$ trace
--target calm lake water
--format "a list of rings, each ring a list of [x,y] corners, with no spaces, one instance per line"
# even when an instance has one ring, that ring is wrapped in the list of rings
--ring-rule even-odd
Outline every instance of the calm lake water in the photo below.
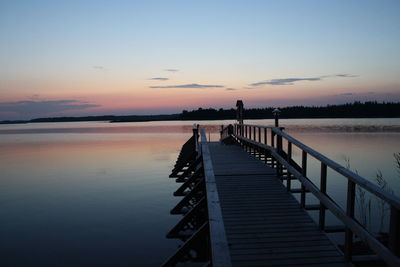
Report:
[[[177,203],[178,198],[171,195],[178,185],[168,177],[182,145],[191,136],[192,121],[173,121],[171,122],[116,123],[98,122],[48,123],[13,125],[0,125],[0,237],[0,266],[158,266],[175,251],[180,242],[164,238],[165,234],[178,222],[179,216],[169,214],[169,210]],[[396,169],[393,154],[400,151],[400,119],[293,119],[280,122],[291,135],[342,165],[349,159],[352,170],[374,182],[379,169],[395,193],[400,196],[400,175]],[[345,179],[328,172],[328,191],[340,203],[344,203]],[[211,132],[211,141],[217,141],[219,126],[234,121],[197,121]],[[318,183],[318,164],[310,160],[310,178]],[[272,125],[271,120],[246,121],[251,124]],[[378,223],[372,222],[370,228],[375,231]],[[295,156],[299,156],[300,152],[294,150]]]

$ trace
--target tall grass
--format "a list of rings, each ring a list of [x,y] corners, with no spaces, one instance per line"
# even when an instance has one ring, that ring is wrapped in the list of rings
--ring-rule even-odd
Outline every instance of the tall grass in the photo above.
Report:
[[[385,200],[384,200],[380,198],[376,198],[378,209],[380,216],[379,215],[380,221],[379,228],[379,232],[383,232],[384,230],[384,222],[386,217],[389,212],[390,207],[388,205]],[[376,174],[376,181],[379,187],[385,191],[391,194],[394,194],[393,190],[388,183],[384,178],[381,171],[380,172],[379,168]]]
[[[358,185],[356,188],[356,204],[358,208],[359,221],[366,229],[371,230],[372,226],[371,222],[372,212],[372,198],[367,196],[365,190]],[[385,218],[388,216],[390,207],[383,199],[373,196],[374,199],[378,208],[379,218],[379,233],[384,232],[385,228]],[[380,169],[378,169],[376,173],[375,181],[380,188],[385,191],[391,194],[395,194],[394,190],[384,177]],[[395,165],[399,179],[400,177],[400,152],[394,153]],[[350,158],[345,156],[345,164],[347,169],[351,169]],[[358,174],[357,170],[353,171]]]
[[[397,169],[398,176],[400,179],[400,152],[396,153],[394,153],[395,165]]]

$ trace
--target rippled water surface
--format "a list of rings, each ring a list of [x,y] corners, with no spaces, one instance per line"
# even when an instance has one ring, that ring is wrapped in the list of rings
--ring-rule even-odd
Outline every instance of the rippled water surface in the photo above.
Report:
[[[181,146],[191,134],[192,122],[173,121],[168,122],[115,123],[101,122],[48,123],[12,125],[0,125],[0,215],[0,265],[29,266],[148,266],[160,265],[178,246],[178,241],[165,239],[165,234],[180,218],[168,213],[178,200],[171,194],[178,187],[173,179],[168,178]],[[400,178],[395,166],[393,153],[400,152],[400,119],[330,119],[302,120],[280,120],[286,132],[325,155],[343,165],[349,160],[352,169],[371,181],[375,181],[376,173],[379,169],[396,193],[400,193]],[[339,202],[343,201],[343,181],[338,177],[328,175],[328,190],[337,196]],[[220,126],[234,121],[208,121],[199,123],[209,131],[211,140],[216,142]],[[270,125],[270,120],[254,120],[246,123]],[[310,171],[310,176],[318,178],[318,163]]]

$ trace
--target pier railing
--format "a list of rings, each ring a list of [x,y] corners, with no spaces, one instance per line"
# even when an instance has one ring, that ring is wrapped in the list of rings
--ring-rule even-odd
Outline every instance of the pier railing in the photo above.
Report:
[[[283,128],[243,124],[236,124],[221,128],[221,140],[227,140],[230,136],[247,151],[265,162],[277,170],[277,174],[286,182],[287,190],[296,193],[300,193],[300,204],[303,208],[311,210],[319,210],[319,228],[327,232],[340,232],[339,228],[330,228],[325,225],[325,214],[327,209],[344,224],[345,239],[344,250],[345,259],[352,262],[353,256],[352,246],[354,234],[367,244],[370,249],[375,252],[377,256],[391,266],[400,266],[400,199],[384,190],[355,173],[321,154],[284,132]],[[355,217],[356,185],[367,191],[389,204],[390,208],[389,243],[387,247],[383,244],[363,226],[359,223]],[[328,168],[347,179],[347,191],[346,210],[342,209],[327,193]],[[310,156],[320,162],[320,186],[316,186],[307,176],[307,161]],[[320,205],[306,205],[306,195],[310,191],[319,201]],[[293,146],[301,150],[301,164],[296,163],[293,159]],[[302,184],[300,189],[291,189],[291,181],[296,179]],[[283,140],[286,140],[287,146],[283,148]]]
[[[179,214],[183,215],[180,220],[167,234],[167,238],[176,238],[180,239],[184,242],[179,248],[162,266],[174,266],[180,263],[187,261],[194,263],[205,262],[205,266],[230,267],[231,263],[229,251],[216,183],[205,131],[203,128],[200,135],[201,142],[199,142],[199,125],[194,125],[193,130],[193,136],[183,145],[177,161],[170,176],[172,178],[176,178],[176,182],[183,184],[174,192],[174,196],[183,197],[171,211],[171,214]]]

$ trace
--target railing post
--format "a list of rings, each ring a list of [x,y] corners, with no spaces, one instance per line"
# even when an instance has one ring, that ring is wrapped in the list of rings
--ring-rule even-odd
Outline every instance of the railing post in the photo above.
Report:
[[[275,127],[279,127],[279,115],[281,111],[277,108],[275,109],[274,109],[272,113],[273,113],[275,121]]]
[[[267,128],[264,128],[264,144],[267,145]]]
[[[220,139],[224,138],[223,137],[224,125],[221,125],[220,135]]]
[[[307,174],[307,152],[303,150],[302,151],[302,174],[305,178]],[[306,197],[305,187],[302,183],[301,186],[301,207],[305,209]]]
[[[283,154],[282,153],[282,136],[278,134],[277,135],[277,150],[279,155]],[[282,164],[278,161],[277,162],[277,173],[279,177],[281,177],[283,172],[282,168]]]
[[[193,132],[193,137],[195,142],[194,143],[194,149],[198,155],[199,149],[198,144],[198,140],[199,134],[198,136],[199,125],[193,124],[192,130]]]
[[[249,134],[248,139],[251,139],[252,135],[252,127],[251,126],[247,127],[249,128]]]
[[[274,133],[273,129],[271,129],[271,147],[275,148],[275,131]],[[274,168],[275,166],[275,160],[272,156],[271,158],[271,167]]]
[[[289,164],[291,164],[292,156],[292,143],[288,141],[287,154],[287,160]],[[288,171],[287,176],[287,191],[290,191],[291,189],[291,175]]]
[[[326,194],[327,178],[327,166],[325,163],[321,162],[321,170],[320,185],[320,189],[323,194]],[[324,205],[320,201],[319,220],[319,228],[322,230],[324,230],[325,226],[325,211],[326,209]]]
[[[256,143],[257,139],[256,136],[257,132],[257,128],[259,127],[255,126],[254,127],[253,131],[254,129],[253,137],[254,137],[253,139]],[[258,147],[256,146],[254,146],[254,156],[257,157],[257,155]]]
[[[349,178],[348,183],[346,213],[348,217],[354,218],[355,198],[355,194],[356,184],[352,181]],[[346,227],[345,238],[345,249],[344,253],[346,261],[351,261],[352,259],[352,249],[353,237],[353,233],[350,229]]]
[[[258,131],[258,142],[261,143],[261,129],[259,126]]]
[[[256,141],[256,128],[254,125],[252,128],[253,138],[249,138],[251,139],[255,141]],[[256,146],[253,145],[252,147],[253,149],[253,156],[256,156]]]
[[[393,206],[391,206],[390,218],[389,235],[389,248],[395,255],[400,256],[400,210],[397,209]]]
[[[234,132],[234,126],[231,124],[229,124],[228,127],[228,134],[229,136],[233,134]]]

